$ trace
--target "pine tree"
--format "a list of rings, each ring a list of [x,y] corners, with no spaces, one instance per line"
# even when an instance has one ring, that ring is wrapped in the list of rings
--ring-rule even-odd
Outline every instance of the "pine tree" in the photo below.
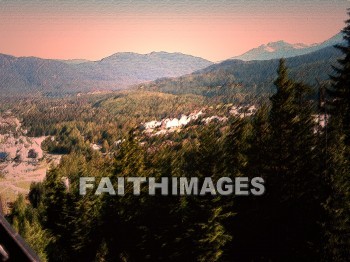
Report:
[[[287,70],[285,62],[282,58],[278,71],[278,77],[275,82],[277,89],[276,94],[271,97],[272,104],[269,121],[271,128],[271,157],[272,173],[284,180],[289,179],[291,184],[282,185],[285,198],[286,197],[298,198],[300,193],[304,192],[308,187],[307,183],[311,182],[313,175],[312,163],[315,157],[315,151],[316,137],[315,135],[316,125],[313,115],[312,117],[313,107],[312,101],[307,100],[312,88],[302,83],[292,81],[288,76]]]
[[[270,234],[265,240],[265,256],[279,260],[283,259],[286,255],[295,260],[306,260],[315,258],[319,249],[318,236],[319,229],[317,219],[322,209],[319,202],[317,192],[314,188],[319,184],[320,176],[314,172],[316,155],[315,148],[315,122],[312,115],[312,104],[308,99],[310,88],[303,84],[295,82],[288,77],[288,72],[284,59],[281,59],[275,84],[277,91],[271,98],[271,108],[269,116],[270,136],[269,140],[270,148],[267,153],[270,160],[266,176],[266,191],[265,202],[260,205],[266,209],[260,211],[269,217],[262,217],[268,231],[263,234]]]
[[[277,72],[278,76],[274,83],[278,91],[271,97],[271,102],[272,104],[269,119],[271,127],[271,144],[273,151],[273,155],[271,155],[271,167],[276,175],[283,177],[288,170],[286,165],[291,157],[291,150],[294,141],[291,140],[293,135],[292,122],[296,117],[296,109],[294,103],[293,82],[288,78],[288,74],[284,59],[281,59],[279,67]]]
[[[339,67],[332,66],[335,71],[335,75],[331,76],[332,84],[331,88],[327,89],[327,93],[330,101],[328,102],[330,115],[329,125],[327,125],[328,131],[326,155],[328,159],[327,163],[326,172],[327,178],[330,185],[330,194],[324,205],[328,215],[328,220],[325,225],[327,242],[326,245],[327,261],[347,261],[350,256],[350,19],[346,21],[346,26],[342,31],[344,35],[345,45],[339,45],[335,46],[344,54],[343,58],[338,60]]]
[[[330,98],[330,106],[329,110],[335,121],[339,122],[340,127],[345,136],[345,142],[347,146],[350,145],[350,79],[350,19],[346,21],[346,26],[342,31],[343,35],[346,45],[336,45],[335,47],[340,50],[343,54],[343,58],[338,60],[339,65],[340,67],[333,66],[336,75],[331,76],[332,83],[332,87],[326,90]],[[348,12],[349,16],[350,16],[350,11]]]

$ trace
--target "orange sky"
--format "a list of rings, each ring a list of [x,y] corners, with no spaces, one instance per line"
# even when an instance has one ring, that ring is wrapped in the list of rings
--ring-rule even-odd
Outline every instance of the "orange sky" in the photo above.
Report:
[[[309,44],[326,40],[340,31],[344,24],[348,2],[339,0],[320,1],[255,0],[249,1],[208,1],[204,2],[199,0],[189,1],[142,1],[81,1],[53,3],[49,1],[15,1],[11,3],[0,1],[0,53],[11,54],[17,56],[32,56],[62,59],[83,58],[93,60],[97,60],[115,53],[124,51],[142,53],[157,51],[180,52],[202,57],[214,61],[218,61],[238,55],[261,44],[273,41],[284,40],[291,43],[303,42]]]

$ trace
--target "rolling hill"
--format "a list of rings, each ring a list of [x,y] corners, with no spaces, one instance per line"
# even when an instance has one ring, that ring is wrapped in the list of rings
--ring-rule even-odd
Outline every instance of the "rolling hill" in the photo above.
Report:
[[[98,61],[74,60],[64,61],[60,60],[42,59],[34,57],[17,57],[0,54],[0,95],[44,95],[53,96],[81,92],[101,90],[113,90],[124,89],[131,85],[146,81],[150,81],[162,77],[172,77],[184,75],[206,67],[213,63],[201,58],[179,53],[155,52],[147,54],[125,53],[118,53]]]

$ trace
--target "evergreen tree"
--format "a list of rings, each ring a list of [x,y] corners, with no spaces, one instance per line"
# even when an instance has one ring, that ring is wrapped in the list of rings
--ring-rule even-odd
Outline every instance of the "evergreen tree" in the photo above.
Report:
[[[233,208],[233,196],[221,196],[218,194],[217,196],[199,197],[197,210],[201,210],[203,206],[207,208],[200,213],[202,216],[194,220],[195,224],[200,226],[197,236],[192,237],[198,237],[198,255],[195,260],[202,261],[220,261],[227,256],[226,250],[233,237],[233,233],[228,230],[227,225],[234,215]],[[244,124],[235,126],[233,123],[232,131],[228,136],[223,139],[220,130],[217,126],[210,126],[201,131],[198,137],[198,145],[195,157],[195,169],[199,178],[211,177],[215,182],[220,178],[225,176],[225,172],[231,175],[231,179],[236,175],[239,176],[238,172],[234,174],[231,172],[242,166],[241,162],[232,163],[235,161],[241,161],[240,157],[234,157],[242,148],[236,144],[230,148],[233,143],[245,143],[243,134],[244,130]],[[231,160],[225,161],[225,158],[231,156]],[[222,142],[228,147],[223,147]],[[228,140],[232,142],[227,144]],[[230,165],[232,166],[225,166],[225,164]],[[242,137],[234,137],[237,135]],[[227,152],[223,151],[227,148]]]
[[[331,76],[332,83],[332,87],[326,90],[329,96],[330,96],[330,100],[328,104],[330,105],[329,111],[333,117],[334,122],[338,122],[341,129],[345,136],[345,142],[347,146],[350,145],[350,80],[350,19],[346,21],[346,27],[342,30],[344,39],[346,44],[344,45],[336,45],[335,47],[340,50],[343,54],[343,58],[338,60],[339,67],[333,66],[334,72],[335,70],[335,75]],[[333,121],[331,119],[331,124]],[[349,13],[350,17],[350,10]]]
[[[132,194],[133,190],[133,184],[125,181],[125,196],[112,196],[105,194],[102,198],[102,208],[101,213],[102,225],[102,234],[106,243],[104,249],[109,250],[104,258],[114,260],[117,258],[131,259],[134,255],[135,258],[143,253],[137,251],[139,243],[143,234],[140,224],[139,218],[143,211],[143,204],[145,203],[144,196],[135,196]],[[114,168],[113,172],[109,176],[116,191],[118,187],[117,178],[122,177],[126,178],[131,177],[146,177],[145,166],[145,152],[140,146],[133,133],[135,131],[131,130],[126,138],[122,142],[118,151],[115,157]]]
[[[42,261],[47,261],[47,256],[46,251],[47,247],[53,239],[46,229],[43,228],[39,220],[39,216],[38,211],[31,206],[26,204],[23,195],[20,195],[14,203],[10,214],[9,219],[15,229],[26,241],[33,249],[38,255]]]
[[[330,120],[327,126],[327,147],[326,151],[327,159],[326,173],[328,181],[330,185],[330,195],[324,205],[328,215],[328,220],[325,225],[327,242],[326,245],[326,252],[328,261],[347,261],[350,256],[350,159],[350,19],[346,21],[346,26],[342,31],[344,35],[345,45],[338,45],[335,47],[342,51],[343,55],[342,59],[338,60],[340,66],[332,68],[335,70],[335,75],[331,76],[332,84],[331,88],[327,89],[329,97],[328,105],[329,105]]]
[[[233,218],[230,227],[234,238],[229,251],[233,261],[255,261],[263,260],[267,243],[265,239],[268,233],[267,226],[269,223],[269,215],[270,209],[265,195],[261,196],[237,197],[234,200],[234,210],[236,214]],[[256,177],[263,177],[266,182],[270,167],[270,152],[271,148],[269,116],[269,108],[266,104],[261,106],[252,118],[249,130],[251,130],[246,137],[246,141],[247,145],[244,146],[246,155],[245,160],[246,164],[243,169],[244,175],[251,178]],[[237,144],[243,141],[241,139],[235,138]],[[269,185],[268,181],[265,185]]]
[[[316,257],[319,250],[319,235],[320,229],[317,221],[321,211],[321,207],[317,187],[320,183],[320,176],[315,173],[316,154],[315,149],[315,124],[312,114],[312,105],[308,98],[308,92],[310,88],[301,83],[294,82],[288,76],[288,71],[285,65],[285,61],[281,59],[275,84],[277,91],[271,98],[271,108],[269,116],[270,135],[269,142],[270,148],[266,153],[269,157],[269,167],[262,165],[262,170],[266,177],[266,195],[258,201],[262,209],[257,211],[262,214],[262,223],[264,228],[260,234],[266,237],[262,240],[264,244],[256,258],[260,259],[267,258],[281,260],[287,256],[293,260],[311,260]],[[264,142],[261,149],[266,149],[266,142]]]

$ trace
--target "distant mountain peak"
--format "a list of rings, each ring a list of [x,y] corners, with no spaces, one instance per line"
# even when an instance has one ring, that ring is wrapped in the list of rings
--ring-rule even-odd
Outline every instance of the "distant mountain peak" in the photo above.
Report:
[[[259,49],[259,48],[268,52],[273,52],[279,50],[283,48],[290,48],[292,45],[282,40],[274,42],[270,42],[266,44],[264,44],[257,48]]]
[[[271,46],[273,46],[278,45],[276,46],[283,45],[291,45],[283,40],[278,40],[280,41],[270,42],[266,45]]]
[[[284,57],[285,58],[307,54],[321,49],[325,47],[334,45],[343,42],[342,36],[341,32],[329,39],[321,43],[308,45],[309,44],[299,43],[292,44],[281,40],[274,42],[270,42],[266,44],[261,45],[256,48],[254,48],[243,54],[239,56],[234,57],[231,59],[237,59],[246,61],[255,60],[267,60],[280,58]]]
[[[101,59],[100,61],[102,61],[112,59],[123,58],[128,57],[141,56],[140,54],[132,52],[119,52],[115,53],[111,55]]]

